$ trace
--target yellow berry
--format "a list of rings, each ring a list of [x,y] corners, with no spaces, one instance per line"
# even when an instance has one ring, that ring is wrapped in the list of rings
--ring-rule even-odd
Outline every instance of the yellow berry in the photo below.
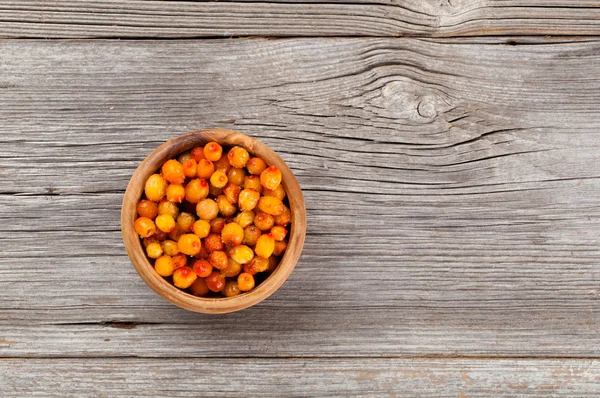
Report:
[[[176,227],[176,223],[172,216],[168,214],[162,214],[158,216],[157,216],[155,220],[156,225],[160,230],[165,232],[168,233],[172,232],[175,228]]]
[[[175,286],[181,289],[185,289],[189,287],[194,283],[198,276],[193,272],[193,270],[188,267],[180,267],[175,270],[173,274],[173,282]]]
[[[178,247],[177,242],[176,242],[172,240],[164,240],[161,245],[164,253],[164,254],[172,257],[180,253]]]
[[[230,181],[223,190],[223,193],[229,202],[233,204],[237,204],[238,203],[239,195],[241,191],[241,189],[238,185],[232,184]]]
[[[184,233],[188,233],[192,231],[193,225],[195,221],[195,217],[191,214],[186,212],[183,212],[178,215],[176,222],[179,227]]]
[[[218,206],[219,210],[219,211],[222,215],[226,217],[233,216],[237,210],[237,207],[233,204],[229,202],[225,196],[226,195],[219,195],[217,198],[216,202]]]
[[[241,186],[244,182],[246,175],[246,174],[244,170],[245,169],[232,167],[227,173],[228,181],[238,186]]]
[[[281,182],[282,178],[282,173],[278,168],[274,166],[270,166],[261,173],[260,177],[260,181],[264,188],[271,189],[269,190],[274,190],[278,187]]]
[[[254,257],[254,253],[250,247],[243,245],[239,245],[232,248],[229,253],[232,259],[237,262],[241,264],[245,264],[251,261]]]
[[[227,244],[236,246],[241,244],[244,237],[244,231],[242,227],[237,223],[233,222],[226,225],[221,232],[222,241],[227,245]]]
[[[252,224],[254,222],[255,214],[254,212],[250,211],[242,211],[235,216],[234,221],[238,224],[243,228],[247,227],[247,226]]]
[[[229,150],[227,157],[228,157],[229,162],[233,167],[237,168],[241,168],[245,167],[247,163],[250,158],[249,154],[247,150],[239,146],[235,146]]]
[[[189,182],[185,188],[185,199],[189,202],[195,204],[208,196],[209,192],[209,184],[205,180],[201,179],[194,179]]]
[[[149,244],[146,248],[146,252],[149,258],[156,259],[160,257],[163,253],[162,245],[158,242],[154,242]]]
[[[220,171],[215,171],[210,178],[210,182],[214,187],[219,188],[223,188],[227,185],[228,179],[227,175],[224,172]]]
[[[201,246],[200,238],[194,234],[184,234],[179,238],[178,243],[178,248],[181,253],[192,256],[196,255],[200,252]]]
[[[150,219],[146,217],[140,217],[135,220],[134,225],[134,229],[139,236],[143,238],[146,238],[152,235],[156,232],[156,226],[154,222]]]
[[[241,291],[238,285],[238,282],[234,281],[227,281],[224,288],[221,293],[226,297],[232,297],[240,294],[242,292]]]
[[[244,291],[249,291],[253,289],[255,285],[254,277],[251,274],[247,273],[241,273],[238,277],[238,286],[241,291],[246,292]]]
[[[250,189],[244,189],[240,192],[238,202],[239,206],[242,211],[250,211],[254,209],[259,202],[260,198],[260,193],[254,189],[248,188]]]
[[[164,277],[167,277],[172,275],[175,269],[174,261],[171,257],[164,255],[156,259],[154,268],[158,274]]]
[[[163,177],[158,174],[154,174],[148,178],[145,184],[145,194],[148,199],[155,202],[160,201],[164,197],[166,193],[167,183]]]
[[[190,152],[188,151],[181,154],[177,157],[177,160],[182,164],[188,160],[193,159]]]
[[[208,221],[204,220],[196,220],[192,226],[192,229],[194,233],[195,234],[200,238],[204,238],[208,236],[210,232],[211,227]]]
[[[177,218],[177,217],[179,213],[179,209],[177,205],[176,204],[165,199],[166,200],[161,200],[161,201],[158,205],[158,215],[162,215],[165,214],[170,215],[173,219]]]
[[[274,190],[266,189],[266,187],[263,191],[263,195],[266,196],[273,196],[277,198],[282,201],[284,200],[286,196],[285,189],[284,189],[282,184],[281,184]]]
[[[243,187],[246,189],[253,189],[259,192],[260,193],[262,193],[263,187],[260,181],[260,180],[259,176],[252,175],[250,176],[245,177]]]
[[[201,219],[206,220],[211,220],[217,217],[219,210],[217,203],[211,199],[204,199],[197,204],[196,209],[197,214]]]
[[[222,269],[222,274],[226,277],[233,277],[238,276],[242,269],[242,265],[231,258],[229,258],[228,261],[228,266],[223,271]]]
[[[257,255],[263,258],[267,258],[271,256],[274,250],[275,242],[274,238],[269,234],[262,234],[258,239],[254,250]]]

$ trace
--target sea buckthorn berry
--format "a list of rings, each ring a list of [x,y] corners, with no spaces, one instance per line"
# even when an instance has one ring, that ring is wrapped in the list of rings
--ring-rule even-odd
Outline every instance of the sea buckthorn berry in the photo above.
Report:
[[[276,241],[282,241],[287,235],[287,230],[285,227],[279,226],[274,226],[273,228],[272,226],[270,233]]]
[[[225,227],[226,223],[224,219],[220,217],[217,217],[209,222],[210,226],[210,233],[213,234],[220,234],[224,227]]]
[[[155,238],[155,234],[154,234],[150,236],[142,239],[142,241],[144,248],[147,248],[151,243],[155,243],[159,241]]]
[[[180,253],[179,252],[178,246],[176,241],[170,240],[166,240],[161,243],[161,244],[164,254],[172,257]]]
[[[210,178],[210,182],[214,187],[219,188],[223,188],[227,185],[228,179],[227,175],[224,173],[220,171],[215,171]]]
[[[213,267],[208,261],[204,260],[196,260],[193,264],[192,268],[198,277],[205,278],[213,271]]]
[[[204,244],[203,245],[202,243],[200,252],[194,256],[197,259],[207,259],[210,253],[206,248]]]
[[[258,239],[254,250],[257,255],[266,259],[272,255],[274,250],[275,242],[274,238],[269,234],[262,234]]]
[[[201,245],[200,238],[193,234],[185,234],[180,237],[178,244],[178,248],[181,253],[192,256],[196,255],[201,249]]]
[[[250,263],[246,264],[245,264],[243,268],[244,272],[254,275],[257,273],[266,271],[268,268],[269,264],[269,260],[266,258],[259,257],[255,257]]]
[[[223,251],[214,251],[212,252],[211,252],[208,258],[209,263],[215,268],[221,270],[225,270],[228,266],[228,258],[227,254]]]
[[[162,214],[158,216],[157,216],[155,220],[156,225],[160,230],[165,232],[168,233],[172,232],[175,228],[176,227],[176,223],[172,216],[167,214]]]
[[[226,174],[227,174],[229,170],[231,167],[227,158],[223,157],[218,160],[214,162],[215,168],[216,171],[220,171]]]
[[[268,258],[269,262],[269,265],[266,271],[264,272],[273,272],[277,267],[279,263],[280,259],[274,255]]]
[[[263,191],[263,195],[266,196],[273,196],[283,201],[285,199],[286,195],[285,190],[281,184],[274,190],[266,189],[266,187]]]
[[[266,231],[271,229],[274,225],[274,219],[271,215],[264,212],[258,212],[255,217],[254,220],[254,225],[260,229],[262,231]]]
[[[279,256],[284,253],[287,247],[287,241],[283,240],[281,241],[275,241],[273,253],[274,256]]]
[[[240,294],[241,290],[239,289],[238,282],[234,281],[227,281],[223,290],[222,289],[222,294],[227,297],[233,297]]]
[[[174,203],[165,199],[160,201],[158,205],[158,215],[170,215],[173,219],[177,218],[178,214],[179,214],[179,210],[178,206]]]
[[[275,197],[271,196],[264,196],[260,198],[258,204],[258,208],[262,211],[266,213],[270,214],[274,216],[281,215],[285,210],[285,206],[281,200]]]
[[[255,216],[255,213],[251,211],[242,211],[235,216],[234,221],[238,224],[243,228],[247,227],[249,225],[253,224]]]
[[[143,200],[138,203],[138,204],[136,208],[139,215],[139,216],[144,217],[151,219],[153,219],[157,216],[158,212],[158,208],[156,203],[149,200]]]
[[[174,229],[170,232],[168,234],[169,238],[177,242],[184,233],[179,227],[179,226],[176,225]]]
[[[207,144],[206,144],[204,148],[204,154],[205,158],[210,160],[214,162],[220,159],[222,155],[222,146],[215,142],[211,142]]]
[[[227,199],[230,203],[234,204],[238,203],[239,195],[241,191],[240,187],[230,182],[227,185],[223,190],[223,193]],[[152,203],[154,202],[149,202]]]
[[[244,245],[253,246],[255,245],[258,239],[261,235],[262,233],[260,229],[256,226],[254,225],[250,225],[244,228],[244,238],[242,242]]]
[[[253,189],[260,193],[262,193],[263,187],[261,183],[260,184],[260,180],[259,176],[252,175],[250,176],[245,177],[243,187],[246,189]]]
[[[187,265],[188,258],[185,254],[181,253],[178,254],[172,257],[173,261],[174,261],[175,267],[176,269]]]
[[[255,285],[255,283],[253,275],[243,272],[245,273],[241,273],[238,277],[238,286],[240,290],[244,292],[249,291],[253,289]]]
[[[249,172],[253,175],[259,175],[265,170],[267,166],[265,162],[260,158],[256,157],[252,157],[248,162],[246,166]]]
[[[181,154],[177,157],[177,160],[183,165],[184,162],[188,160],[193,159],[190,152],[188,151]]]
[[[223,250],[224,246],[220,235],[216,234],[209,234],[204,240],[204,245],[209,252],[218,251],[219,251]]]
[[[214,166],[213,162],[207,159],[203,159],[198,162],[197,167],[197,177],[201,179],[207,179],[211,177],[215,170],[215,166]]]
[[[215,187],[211,184],[209,184],[209,195],[211,198],[215,198],[222,194],[223,192],[223,190],[224,189]]]
[[[222,269],[222,274],[226,277],[233,277],[238,276],[242,269],[242,265],[231,258],[229,258],[228,261],[228,266],[223,271]]]
[[[185,190],[185,197],[186,201],[191,203],[196,204],[208,196],[209,192],[209,184],[205,180],[201,179],[193,179],[186,185]]]
[[[156,229],[156,225],[150,218],[144,217],[140,217],[135,220],[134,225],[134,229],[138,235],[142,238],[146,238],[151,236],[155,233]]]
[[[222,215],[227,217],[232,216],[234,215],[237,210],[237,206],[229,202],[225,196],[226,195],[219,195],[216,200],[219,210],[219,211]]]
[[[188,267],[180,267],[175,270],[173,274],[173,282],[175,286],[181,289],[185,289],[189,287],[194,283],[198,276],[193,272],[193,270]]]
[[[171,184],[167,187],[166,194],[167,199],[168,201],[176,203],[180,203],[184,200],[185,196],[185,189],[183,185],[175,184]]]
[[[172,275],[175,269],[174,261],[171,257],[164,255],[156,259],[154,267],[157,273],[163,277],[167,277]]]
[[[205,159],[204,152],[204,148],[201,146],[197,146],[190,151],[190,153],[192,157],[197,163],[201,161],[203,159]]]
[[[167,183],[163,177],[158,174],[154,174],[148,178],[145,184],[145,194],[148,200],[158,202],[164,197],[166,193]]]
[[[210,290],[214,292],[218,292],[222,291],[225,285],[225,278],[221,273],[217,271],[213,271],[205,280],[207,286]]]
[[[186,212],[183,212],[178,215],[176,222],[179,227],[184,233],[188,233],[192,231],[192,228],[195,221],[195,217],[191,214]]]
[[[149,258],[156,259],[160,257],[163,253],[162,245],[158,242],[153,242],[146,246],[146,252]]]
[[[158,241],[163,241],[167,238],[168,234],[165,232],[158,229],[156,231],[151,237],[157,240]]]
[[[172,184],[181,184],[185,181],[185,177],[182,164],[175,160],[176,159],[172,159],[165,162],[162,167],[161,171],[162,177]]]
[[[205,220],[196,220],[192,226],[192,228],[193,232],[200,238],[204,238],[208,236],[210,232],[211,226],[209,222]]]
[[[192,294],[196,296],[202,297],[208,294],[209,290],[204,279],[200,278],[197,278],[192,284],[189,288]]]
[[[281,226],[287,226],[291,221],[291,213],[289,209],[290,208],[285,207],[284,212],[279,215],[275,216],[275,224]]]
[[[246,175],[246,174],[244,170],[245,169],[232,167],[227,173],[228,181],[238,186],[242,185],[245,179]]]
[[[282,173],[276,166],[271,166],[266,169],[260,174],[260,181],[263,187],[271,190],[275,190],[280,184],[282,179]]]
[[[249,153],[246,149],[239,146],[235,146],[229,150],[227,155],[229,162],[233,167],[237,168],[241,168],[245,167],[250,157]]]
[[[214,200],[210,199],[204,199],[197,204],[196,211],[198,216],[202,219],[209,221],[217,217],[219,210],[217,204]]]
[[[190,159],[186,160],[182,163],[184,175],[188,178],[195,178],[197,175],[197,163],[194,159],[190,158]]]
[[[240,193],[238,201],[239,206],[242,211],[250,211],[254,209],[258,203],[260,199],[260,193],[254,189],[248,188],[250,189],[243,189]]]
[[[254,257],[254,252],[247,246],[243,245],[239,245],[232,248],[229,253],[232,259],[237,262],[243,265],[251,261]]]
[[[242,227],[237,223],[233,222],[226,225],[221,232],[222,241],[226,244],[229,244],[235,246],[241,244],[244,237],[244,231]]]

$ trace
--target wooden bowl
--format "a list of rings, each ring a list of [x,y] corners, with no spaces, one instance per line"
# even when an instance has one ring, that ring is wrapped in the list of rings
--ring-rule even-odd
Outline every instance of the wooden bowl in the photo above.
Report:
[[[208,129],[185,133],[166,142],[154,150],[136,169],[127,187],[123,200],[121,218],[121,229],[126,250],[136,270],[144,281],[158,294],[175,305],[188,310],[205,313],[225,313],[237,311],[251,306],[263,300],[275,292],[287,279],[297,263],[303,247],[306,231],[306,213],[304,201],[299,183],[285,162],[273,151],[264,144],[253,138],[234,131],[221,129]],[[196,146],[205,144],[213,140],[224,146],[241,146],[248,150],[251,154],[262,158],[269,165],[273,165],[279,168],[282,174],[282,183],[286,191],[290,206],[291,216],[291,230],[289,235],[288,246],[278,266],[266,280],[249,292],[227,298],[203,298],[194,296],[177,288],[157,274],[148,259],[139,237],[134,230],[134,222],[137,216],[136,207],[143,194],[145,182],[149,176],[157,172],[164,162]]]

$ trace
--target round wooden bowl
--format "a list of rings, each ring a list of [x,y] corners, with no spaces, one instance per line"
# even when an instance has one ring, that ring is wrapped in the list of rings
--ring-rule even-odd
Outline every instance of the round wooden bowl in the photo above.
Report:
[[[253,138],[234,131],[221,129],[208,129],[185,133],[166,142],[154,150],[136,169],[127,187],[123,200],[121,218],[121,229],[126,250],[136,270],[144,281],[157,293],[170,302],[184,309],[204,313],[225,313],[237,311],[251,306],[263,300],[275,292],[287,279],[297,263],[303,247],[306,231],[306,211],[303,197],[299,183],[285,162],[273,151],[264,144]],[[157,172],[164,162],[196,146],[205,144],[214,141],[224,146],[241,146],[248,150],[251,154],[262,158],[269,165],[273,165],[279,168],[282,174],[282,183],[286,191],[291,213],[291,230],[289,235],[288,246],[278,266],[267,279],[251,291],[234,297],[224,298],[204,298],[191,295],[177,288],[157,274],[148,259],[139,237],[134,230],[134,222],[137,216],[136,207],[143,194],[145,182],[149,176]]]

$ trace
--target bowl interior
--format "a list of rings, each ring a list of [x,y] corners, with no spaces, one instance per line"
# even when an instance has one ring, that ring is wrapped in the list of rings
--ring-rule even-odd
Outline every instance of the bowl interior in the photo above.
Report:
[[[300,256],[304,241],[306,229],[306,214],[303,196],[297,180],[285,162],[272,150],[254,138],[230,130],[216,129],[209,129],[189,132],[174,138],[159,146],[138,166],[129,183],[123,200],[121,224],[125,247],[136,270],[144,281],[157,293],[175,305],[193,311],[207,313],[221,313],[237,311],[255,304],[267,298],[283,284],[294,268]],[[282,183],[286,191],[291,213],[291,225],[287,248],[277,268],[260,284],[251,291],[230,298],[206,298],[194,296],[177,288],[157,274],[148,260],[140,240],[132,227],[137,215],[136,206],[142,196],[146,179],[160,168],[164,162],[196,146],[205,144],[213,140],[224,146],[243,146],[253,155],[263,158],[267,164],[277,166],[282,172]]]

